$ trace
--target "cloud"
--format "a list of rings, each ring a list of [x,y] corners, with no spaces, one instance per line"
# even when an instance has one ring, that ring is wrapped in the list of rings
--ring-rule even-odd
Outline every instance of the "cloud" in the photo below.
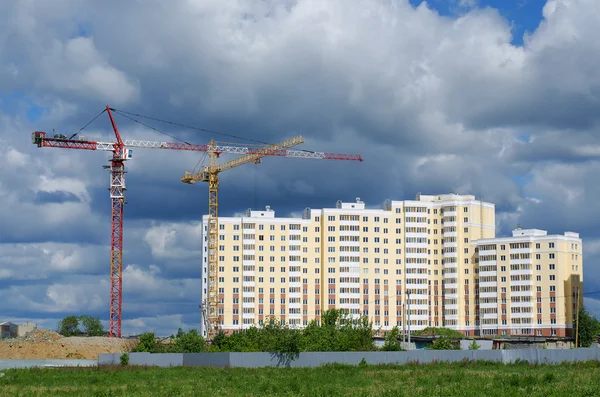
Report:
[[[63,313],[89,310],[107,319],[110,217],[106,166],[110,153],[33,147],[28,134],[36,130],[75,134],[103,109],[106,103],[155,120],[128,115],[154,129],[114,113],[123,138],[207,143],[210,139],[227,142],[278,142],[297,134],[305,138],[304,150],[361,153],[364,163],[271,158],[221,173],[220,214],[229,215],[269,204],[279,215],[298,214],[306,207],[321,208],[359,196],[373,209],[388,199],[407,199],[421,193],[456,191],[497,203],[497,235],[507,235],[516,224],[547,229],[552,233],[579,231],[584,239],[586,289],[593,289],[600,274],[592,264],[599,257],[594,246],[600,235],[595,225],[599,143],[598,23],[600,12],[594,0],[548,0],[538,29],[525,36],[521,46],[513,45],[512,27],[500,11],[473,1],[453,1],[458,12],[440,15],[436,1],[414,7],[404,0],[359,2],[307,0],[236,2],[178,0],[145,8],[135,2],[58,0],[51,3],[39,1],[3,2],[0,7],[0,145],[5,160],[0,165],[0,250],[7,255],[0,263],[0,296],[20,311],[5,311],[16,318],[55,319]],[[180,181],[183,172],[203,163],[199,153],[134,149],[134,158],[127,162],[127,203],[125,207],[124,320],[126,332],[139,332],[150,326],[167,334],[198,323],[200,246],[199,221],[207,210],[206,185],[184,186]],[[105,113],[78,135],[107,142],[115,138]],[[43,109],[34,125],[27,115],[28,107]],[[204,131],[158,122],[156,118],[201,127]],[[7,106],[15,92],[25,105]]]

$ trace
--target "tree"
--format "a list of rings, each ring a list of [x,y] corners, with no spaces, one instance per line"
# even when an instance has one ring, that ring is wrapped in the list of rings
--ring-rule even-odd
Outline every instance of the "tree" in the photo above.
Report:
[[[176,353],[194,353],[205,352],[207,349],[207,344],[205,339],[200,335],[196,329],[192,329],[186,334],[181,328],[182,333],[178,332],[177,336],[174,341],[174,345],[170,351]]]
[[[394,326],[391,331],[386,334],[384,344],[381,350],[388,351],[401,351],[403,350],[400,344],[399,337],[400,332],[398,326]]]
[[[80,323],[83,327],[83,332],[87,334],[87,336],[102,336],[106,335],[101,322],[98,317],[93,317],[86,315],[82,315],[79,319]]]
[[[578,326],[578,347],[589,347],[592,343],[600,331],[600,323],[595,317],[591,316],[585,308],[581,307],[578,313],[578,320],[579,324],[573,324],[577,328]]]
[[[477,344],[475,340],[473,340],[471,344],[469,346],[469,350],[479,350],[480,346]]]
[[[78,326],[79,326],[79,320],[77,316],[67,316],[61,320],[58,324],[57,331],[60,334],[64,336],[74,336],[80,333]]]
[[[136,352],[142,352],[159,353],[163,353],[165,349],[163,345],[158,344],[156,340],[155,334],[150,332],[140,334],[138,346],[131,351]]]

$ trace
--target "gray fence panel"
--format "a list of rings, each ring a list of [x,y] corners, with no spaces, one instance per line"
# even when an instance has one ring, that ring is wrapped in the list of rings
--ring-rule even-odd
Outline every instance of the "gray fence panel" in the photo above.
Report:
[[[526,361],[530,363],[537,363],[537,349],[518,349],[516,350],[502,350],[503,360],[504,363],[512,363],[518,360],[522,361]]]
[[[426,363],[430,363],[444,361],[455,362],[465,360],[472,360],[472,351],[453,350],[453,351],[448,350],[444,351],[439,350],[421,350],[419,351],[410,351],[405,353],[409,362]]]
[[[231,358],[230,358],[234,353],[191,353],[187,354],[183,354],[183,366],[200,366],[221,367],[223,368],[231,366],[230,362]],[[240,353],[243,355],[244,353]]]
[[[231,353],[231,358],[230,365],[233,367],[244,367],[248,368],[267,367],[316,367],[328,364],[332,364],[336,363],[341,364],[356,365],[360,364],[363,359],[368,364],[374,365],[381,364],[405,364],[407,361],[406,353],[402,352],[305,352],[299,354],[295,359],[290,360],[283,356],[272,353]]]
[[[478,350],[476,351],[471,351],[472,355],[472,360],[479,361],[486,361],[503,362],[502,350]]]
[[[580,349],[562,350],[537,350],[538,359],[537,362],[541,364],[558,364],[566,361],[571,362],[597,360],[597,349],[593,348],[578,348]]]
[[[170,354],[130,353],[130,364],[166,367],[183,365],[188,366],[233,367],[255,368],[260,367],[317,367],[327,364],[337,363],[341,364],[358,365],[363,361],[370,365],[385,364],[404,364],[414,362],[423,364],[442,361],[449,362],[459,362],[464,360],[489,361],[512,363],[518,360],[528,362],[532,364],[537,363],[557,364],[566,361],[570,362],[594,360],[600,360],[600,349],[595,347],[583,349],[560,349],[556,350],[534,349],[504,350],[480,350],[472,351],[466,350],[446,351],[424,350],[401,352],[310,352],[300,353],[293,361],[274,353],[214,353]],[[99,357],[98,364],[114,364],[119,363],[120,354],[104,354]],[[79,362],[91,360],[54,360],[62,362]],[[4,360],[17,362],[32,361],[36,360]],[[45,363],[52,360],[37,360]],[[0,368],[3,363],[0,359]]]
[[[78,360],[64,359],[42,360],[30,360],[4,359],[0,361],[0,369],[30,368],[37,367],[90,367],[97,366],[98,362],[95,360]]]
[[[111,365],[120,364],[120,358],[121,354],[116,353],[114,354],[99,354],[98,363],[98,365]]]
[[[179,366],[183,366],[183,353],[170,353],[154,354],[150,353],[140,352],[138,353],[130,353],[129,358],[130,364],[135,365],[142,365],[164,367]]]

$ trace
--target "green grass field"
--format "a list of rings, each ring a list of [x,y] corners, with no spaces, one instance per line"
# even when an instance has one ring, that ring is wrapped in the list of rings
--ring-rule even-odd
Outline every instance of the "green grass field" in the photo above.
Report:
[[[530,366],[526,364],[507,365],[492,363],[466,363],[393,366],[348,366],[336,365],[313,368],[290,369],[286,368],[243,369],[177,368],[164,369],[143,367],[109,367],[74,369],[46,369],[6,370],[0,380],[0,394],[5,395],[54,395],[103,396],[121,395],[164,396],[186,395],[205,396],[415,396],[423,395],[430,396],[600,396],[600,363],[595,362],[554,366]]]

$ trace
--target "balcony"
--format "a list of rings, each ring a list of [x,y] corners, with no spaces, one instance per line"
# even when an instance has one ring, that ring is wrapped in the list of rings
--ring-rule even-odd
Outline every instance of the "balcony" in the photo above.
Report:
[[[498,281],[494,281],[482,282],[481,281],[480,279],[480,288],[493,287],[497,286],[498,285]]]

